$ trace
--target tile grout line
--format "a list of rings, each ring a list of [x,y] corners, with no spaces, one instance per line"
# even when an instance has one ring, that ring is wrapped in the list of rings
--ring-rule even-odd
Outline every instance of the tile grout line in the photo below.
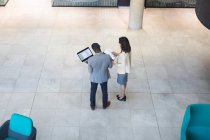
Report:
[[[34,98],[32,102],[32,105],[30,110],[30,114],[28,115],[31,115],[32,109],[34,105],[35,98],[37,94],[37,89],[38,91],[39,84],[41,77],[44,67],[46,60],[47,55],[49,47],[49,42],[48,44],[47,51],[46,51],[43,63],[39,77],[37,84],[37,86],[35,92]],[[51,36],[49,40],[50,43],[52,36],[52,30],[51,32]]]
[[[151,99],[154,110],[156,121],[158,129],[160,140],[162,140],[162,139],[159,126],[157,117],[157,113],[155,108],[152,96],[151,88],[149,82],[148,74],[146,69],[143,55],[141,48],[140,46],[141,55],[143,63],[145,69],[146,77],[148,78],[146,78],[149,89],[149,92]]]
[[[35,98],[38,92],[37,92],[39,85],[39,84],[41,77],[44,67],[46,61],[47,55],[50,45],[50,43],[48,43],[47,51],[46,51],[44,60],[40,74],[38,82],[35,93],[31,108],[30,113],[30,117],[31,115],[31,114],[34,104]],[[54,21],[50,35],[49,42],[52,40],[53,33],[53,29],[55,25],[55,19],[52,21]],[[52,128],[50,135],[50,140],[54,139],[53,138],[54,124],[54,122]]]

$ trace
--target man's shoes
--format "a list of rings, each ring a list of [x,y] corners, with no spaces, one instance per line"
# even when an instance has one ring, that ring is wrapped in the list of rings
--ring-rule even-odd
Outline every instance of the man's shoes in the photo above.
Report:
[[[91,110],[95,110],[95,106],[90,106],[91,108]]]
[[[106,106],[103,107],[103,109],[105,109],[110,106],[111,102],[109,101],[108,101]]]

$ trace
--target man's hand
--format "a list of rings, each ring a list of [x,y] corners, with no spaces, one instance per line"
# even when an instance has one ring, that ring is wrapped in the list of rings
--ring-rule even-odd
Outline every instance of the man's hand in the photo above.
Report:
[[[114,61],[113,62],[112,60],[112,64],[115,65],[118,63]]]

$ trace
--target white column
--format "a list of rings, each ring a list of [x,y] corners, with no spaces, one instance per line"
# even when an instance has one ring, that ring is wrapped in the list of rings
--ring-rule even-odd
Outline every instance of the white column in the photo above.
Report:
[[[145,0],[131,0],[130,3],[129,19],[129,28],[132,29],[136,29],[134,30],[141,29],[142,29],[143,16],[144,8],[144,4]]]

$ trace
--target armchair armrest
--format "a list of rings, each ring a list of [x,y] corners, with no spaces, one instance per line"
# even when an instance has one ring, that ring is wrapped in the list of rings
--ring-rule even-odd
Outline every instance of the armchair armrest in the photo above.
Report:
[[[31,135],[29,137],[30,140],[36,140],[36,135],[37,131],[35,127],[33,127],[32,130]]]
[[[2,140],[8,137],[8,133],[9,123],[10,121],[9,120],[5,122],[0,128],[0,140]]]
[[[191,106],[189,105],[186,110],[184,116],[181,129],[181,138],[179,139],[183,140],[187,140],[186,137],[186,132],[190,121],[191,115]]]

